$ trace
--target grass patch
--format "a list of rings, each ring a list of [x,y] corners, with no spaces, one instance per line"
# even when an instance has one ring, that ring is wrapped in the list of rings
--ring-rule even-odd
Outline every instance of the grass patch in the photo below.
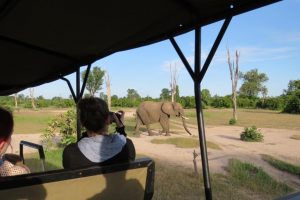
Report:
[[[273,157],[273,156],[268,155],[265,154],[261,155],[263,160],[267,162],[274,167],[280,170],[285,171],[292,174],[300,176],[300,166],[294,165],[283,161]]]
[[[257,109],[238,109],[238,120],[236,124],[237,126],[241,126],[245,127],[252,126],[254,123],[257,127],[266,128],[276,128],[283,129],[300,130],[300,115],[281,113],[278,111],[265,110]],[[232,118],[232,109],[203,109],[204,115],[205,123],[206,125],[221,126],[228,126],[228,119]],[[185,112],[187,117],[190,118],[187,122],[188,123],[196,124],[196,113],[195,109],[186,109]]]
[[[282,183],[280,183],[271,178],[270,176],[259,167],[259,168],[249,163],[239,161],[235,159],[231,159],[228,164],[229,180],[231,183],[238,187],[239,186],[244,188],[250,194],[252,193],[258,195],[264,199],[274,198],[289,193],[293,191],[293,189]]]
[[[62,155],[63,149],[61,148],[54,150],[45,151],[45,171],[49,171],[53,170],[62,169]],[[25,154],[24,156],[25,160],[25,164],[30,168],[31,172],[41,172],[42,170],[42,166],[41,161],[39,158],[38,153],[31,153],[29,154]]]
[[[153,139],[152,138],[151,143],[158,144],[172,144],[179,148],[195,148],[199,147],[199,142],[197,139],[187,138],[169,138],[165,139]],[[208,141],[206,143],[208,148],[219,150],[221,150],[221,148],[215,143]]]
[[[229,163],[228,170],[228,175],[215,174],[211,174],[211,181],[214,200],[215,199],[247,200],[258,199],[273,199],[287,194],[293,191],[293,190],[284,184],[276,182],[261,169],[247,163],[243,163],[237,160],[233,160]],[[204,198],[205,194],[203,190],[203,181],[202,177],[194,177],[193,169],[176,166],[157,160],[156,159],[155,185],[154,200],[162,199],[166,200],[181,199],[200,199]]]
[[[300,140],[300,135],[294,135],[290,137],[291,139]]]
[[[47,123],[58,115],[58,113],[54,112],[52,111],[54,110],[41,110],[37,111],[29,110],[22,110],[18,112],[14,112],[14,118],[15,122],[14,133],[30,134],[31,133],[40,133],[47,127]]]

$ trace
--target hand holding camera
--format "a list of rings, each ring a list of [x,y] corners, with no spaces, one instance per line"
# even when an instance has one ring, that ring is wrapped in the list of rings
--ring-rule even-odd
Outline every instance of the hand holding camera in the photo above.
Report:
[[[110,112],[110,123],[116,123],[117,127],[123,127],[124,125],[124,113],[125,115],[124,111],[120,110],[121,111],[114,112]]]

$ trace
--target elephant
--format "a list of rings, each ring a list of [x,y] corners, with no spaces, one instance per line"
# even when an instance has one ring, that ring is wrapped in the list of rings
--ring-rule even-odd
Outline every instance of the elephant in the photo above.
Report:
[[[165,133],[166,136],[170,136],[169,129],[169,120],[170,116],[182,117],[183,126],[187,133],[191,134],[189,130],[188,130],[186,126],[185,119],[187,119],[184,115],[184,110],[181,105],[181,104],[174,102],[175,103],[169,102],[159,102],[143,101],[138,107],[136,111],[136,120],[135,133],[138,133],[140,125],[146,125],[149,136],[157,135],[151,131],[150,128],[150,124],[157,123],[159,122],[163,129],[161,133]]]

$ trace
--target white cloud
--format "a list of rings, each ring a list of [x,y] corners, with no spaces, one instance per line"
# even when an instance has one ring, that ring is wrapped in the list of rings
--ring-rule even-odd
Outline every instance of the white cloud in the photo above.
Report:
[[[185,67],[183,63],[180,58],[177,59],[164,61],[164,63],[162,65],[164,71],[169,71],[170,69],[170,64],[173,68],[173,66],[176,66],[179,73],[182,69],[185,69]],[[186,58],[191,67],[193,68],[194,62],[194,56],[190,56]]]

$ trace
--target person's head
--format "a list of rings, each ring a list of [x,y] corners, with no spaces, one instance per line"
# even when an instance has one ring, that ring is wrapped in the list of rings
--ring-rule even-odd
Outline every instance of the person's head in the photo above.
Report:
[[[85,127],[88,131],[97,132],[102,131],[107,129],[109,122],[109,111],[107,103],[103,100],[99,98],[93,97],[82,98],[78,103],[79,115],[80,121],[83,127]]]
[[[10,144],[11,138],[11,136],[13,132],[13,128],[14,124],[13,117],[11,113],[5,109],[0,107],[0,155],[4,154],[6,152],[7,148]]]

